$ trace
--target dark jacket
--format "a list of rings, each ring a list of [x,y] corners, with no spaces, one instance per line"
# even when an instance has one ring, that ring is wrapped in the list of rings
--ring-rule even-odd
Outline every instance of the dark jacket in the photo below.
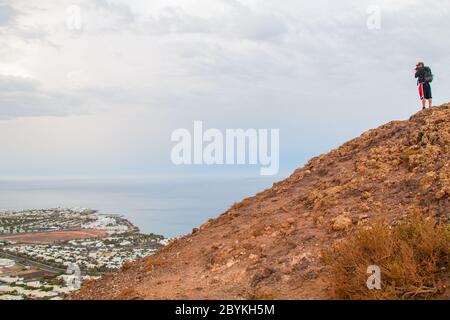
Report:
[[[420,68],[419,68],[416,70],[415,77],[416,78],[418,79],[418,83],[423,84],[427,81],[425,81],[426,71],[429,70],[429,67],[425,66]]]

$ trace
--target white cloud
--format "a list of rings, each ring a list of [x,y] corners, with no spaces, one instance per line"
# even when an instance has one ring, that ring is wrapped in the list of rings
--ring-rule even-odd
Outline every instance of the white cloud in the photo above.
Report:
[[[445,90],[450,84],[445,72],[450,68],[447,40],[450,36],[449,7],[445,1],[407,0],[398,1],[376,0],[314,1],[282,0],[95,0],[42,0],[37,3],[24,0],[3,1],[0,10],[0,119],[30,118],[30,126],[36,117],[58,116],[56,122],[63,123],[74,115],[85,115],[101,122],[105,115],[120,119],[125,111],[153,128],[152,133],[161,137],[161,142],[174,129],[198,119],[217,127],[281,127],[282,148],[301,151],[310,141],[298,139],[298,132],[312,132],[312,139],[336,143],[380,122],[412,113],[418,99],[411,68],[419,59],[430,63],[436,76],[435,89],[437,102],[444,102]],[[371,32],[366,26],[368,5],[380,5],[382,28]],[[67,28],[67,9],[71,4],[80,7],[81,28]],[[127,141],[140,141],[146,132],[129,130],[133,125],[132,117],[121,126]],[[157,158],[156,153],[146,149],[142,157]],[[97,159],[106,159],[106,155],[99,151]],[[325,132],[330,136],[318,136]]]

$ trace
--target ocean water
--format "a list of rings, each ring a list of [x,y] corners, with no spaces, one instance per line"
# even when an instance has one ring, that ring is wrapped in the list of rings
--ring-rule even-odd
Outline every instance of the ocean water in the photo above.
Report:
[[[95,178],[0,178],[0,211],[39,208],[68,207],[76,207],[96,209],[101,213],[116,213],[124,216],[146,233],[152,232],[169,237],[182,235],[187,233],[210,218],[217,216],[229,208],[232,204],[267,188],[277,179],[273,177],[234,177],[220,176],[214,177],[196,176],[190,177]]]

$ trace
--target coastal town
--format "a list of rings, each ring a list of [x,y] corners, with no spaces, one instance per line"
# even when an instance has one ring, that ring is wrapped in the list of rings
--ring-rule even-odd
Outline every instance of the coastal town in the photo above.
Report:
[[[0,212],[0,300],[46,299],[51,300],[59,300],[78,289],[83,281],[99,278],[105,273],[118,269],[125,263],[150,256],[170,241],[160,235],[140,233],[139,229],[126,219],[119,215],[109,214],[101,214],[91,209],[80,209],[54,208],[52,209],[40,209]]]

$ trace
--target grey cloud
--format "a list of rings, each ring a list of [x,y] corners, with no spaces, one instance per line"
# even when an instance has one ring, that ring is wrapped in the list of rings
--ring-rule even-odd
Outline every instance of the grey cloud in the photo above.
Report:
[[[0,27],[7,25],[8,25],[13,22],[18,14],[18,11],[11,6],[7,4],[1,4],[0,2]]]
[[[214,32],[215,27],[211,22],[206,19],[193,16],[186,13],[182,8],[176,7],[166,7],[160,14],[146,18],[141,28],[141,30],[145,33],[157,35],[166,34],[174,34],[172,33],[180,34],[203,33],[209,33]]]
[[[16,93],[26,91],[33,91],[37,89],[38,83],[35,79],[12,76],[8,76],[0,75],[0,94],[11,93]]]
[[[288,34],[289,30],[286,20],[279,16],[273,15],[254,15],[256,16],[244,17],[240,17],[241,21],[238,21],[235,25],[233,29],[237,34],[242,33],[243,37],[260,41],[279,39],[284,35]]]
[[[187,13],[180,7],[165,7],[163,11],[157,15],[152,15],[144,19],[144,23],[136,28],[138,31],[152,35],[181,34],[208,34],[222,37],[251,40],[256,41],[269,41],[278,40],[289,32],[288,22],[285,17],[276,14],[260,13],[240,5],[241,6],[231,6],[229,13],[219,17],[208,18],[204,18]]]
[[[5,3],[0,5],[0,33],[9,36],[13,36],[21,40],[26,42],[30,42],[35,41],[44,43],[49,46],[56,47],[56,45],[49,40],[49,35],[47,31],[45,25],[40,25],[36,24],[32,26],[21,25],[21,24],[17,22],[17,18],[22,15],[26,16],[27,14],[23,11],[16,8],[9,4]]]
[[[207,18],[187,12],[180,7],[168,7],[156,14],[140,18],[127,4],[114,4],[103,0],[99,0],[94,3],[96,9],[112,15],[115,25],[109,32],[124,25],[124,32],[117,35],[115,45],[125,37],[139,34],[151,35],[151,39],[138,39],[138,41],[155,41],[155,48],[166,53],[170,64],[161,64],[168,67],[157,69],[161,74],[156,76],[152,66],[147,66],[137,50],[131,52],[143,61],[143,67],[135,72],[148,72],[150,85],[143,84],[141,89],[136,89],[131,85],[113,89],[106,83],[103,89],[93,85],[88,92],[73,92],[62,97],[68,101],[70,111],[78,101],[88,101],[97,108],[104,106],[113,107],[143,105],[148,101],[156,100],[155,106],[161,100],[171,100],[175,92],[181,96],[190,96],[191,92],[210,90],[211,105],[215,103],[213,96],[226,95],[238,101],[235,88],[243,87],[261,91],[260,98],[264,100],[269,91],[305,92],[312,96],[322,96],[324,89],[328,96],[333,89],[339,92],[353,91],[353,86],[364,82],[370,85],[407,67],[412,51],[420,55],[420,42],[424,40],[432,58],[444,60],[446,55],[439,54],[438,49],[444,49],[449,30],[446,15],[438,15],[429,8],[424,13],[434,23],[423,25],[417,22],[419,11],[416,7],[397,11],[382,10],[382,30],[369,31],[366,26],[366,5],[360,4],[353,9],[354,2],[346,2],[347,6],[337,3],[330,9],[320,11],[321,5],[311,7],[292,4],[292,10],[263,10],[256,7],[247,7],[236,1],[222,1],[226,6],[227,14]],[[117,61],[134,70],[132,58],[128,57]],[[46,101],[53,105],[52,98],[57,94],[46,92],[47,100],[41,96],[37,101]],[[186,78],[186,85],[182,80],[167,81],[171,75]],[[422,31],[428,36],[422,39],[418,31]],[[438,31],[443,36],[439,40],[435,35]],[[167,82],[174,85],[162,87]],[[95,51],[95,39],[91,49]],[[40,91],[39,87],[34,87],[35,92]],[[177,102],[170,105],[183,105]],[[59,109],[53,106],[50,111]]]
[[[32,79],[10,76],[0,75],[0,119],[3,120],[21,117],[52,116],[63,116],[76,113],[83,113],[82,105],[79,98],[68,93],[51,91],[43,89],[37,81]]]
[[[98,10],[102,13],[102,11],[113,15],[115,19],[114,25],[121,26],[125,25],[135,22],[136,16],[128,5],[121,3],[114,3],[104,0],[95,0],[93,3],[93,7]]]

